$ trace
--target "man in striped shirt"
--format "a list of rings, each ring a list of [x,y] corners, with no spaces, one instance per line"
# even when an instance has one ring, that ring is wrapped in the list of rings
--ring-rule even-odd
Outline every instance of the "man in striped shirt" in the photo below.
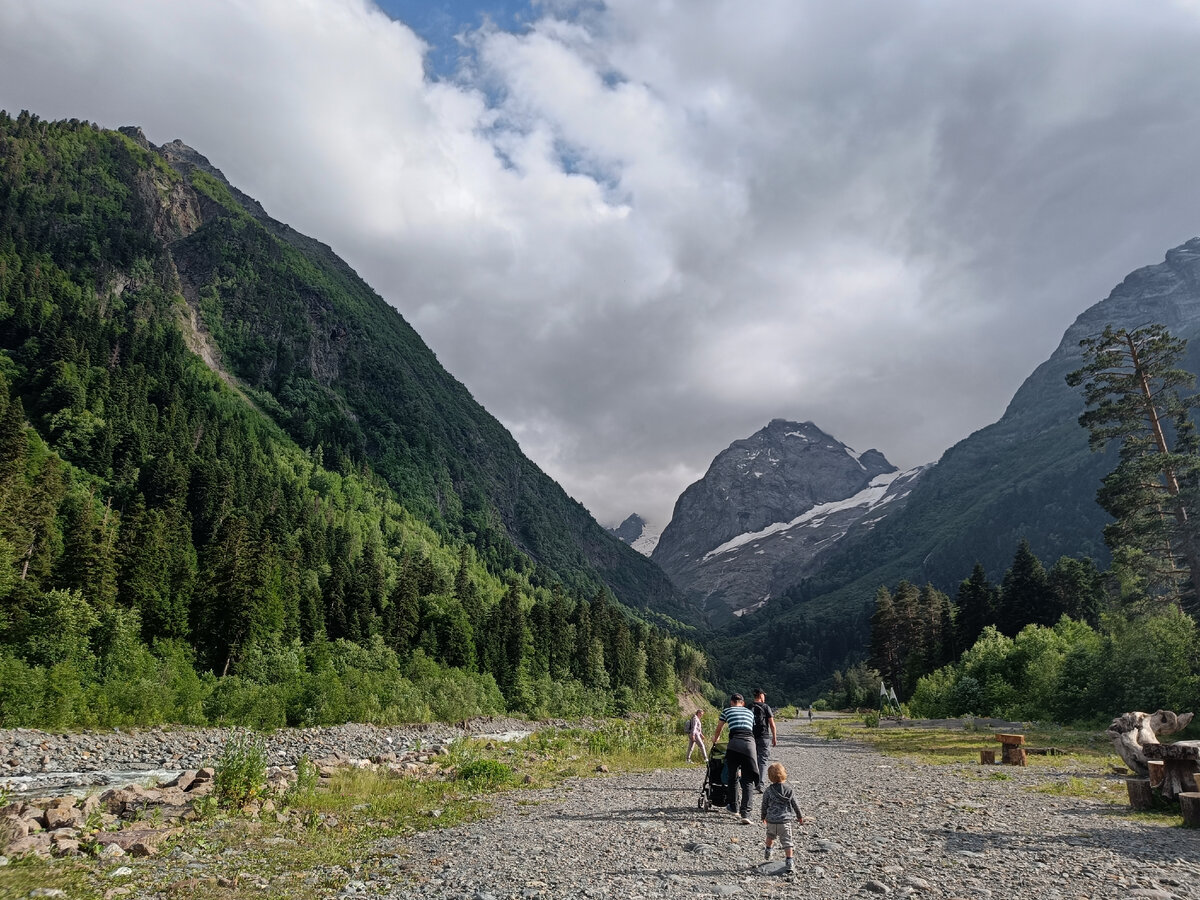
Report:
[[[752,787],[758,779],[758,768],[753,731],[754,717],[752,711],[746,707],[742,694],[734,693],[730,699],[730,705],[722,711],[711,743],[714,747],[724,727],[729,726],[729,740],[725,756],[730,800],[727,810],[741,816],[741,824],[750,825],[749,812]],[[737,785],[741,784],[741,801],[739,809]]]

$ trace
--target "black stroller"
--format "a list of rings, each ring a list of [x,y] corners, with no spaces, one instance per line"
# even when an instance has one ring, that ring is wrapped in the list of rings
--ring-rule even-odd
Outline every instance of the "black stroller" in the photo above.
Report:
[[[725,763],[725,750],[716,747],[712,747],[706,766],[705,777],[697,803],[698,808],[709,810],[714,807],[725,807],[728,803],[727,787],[723,778]]]

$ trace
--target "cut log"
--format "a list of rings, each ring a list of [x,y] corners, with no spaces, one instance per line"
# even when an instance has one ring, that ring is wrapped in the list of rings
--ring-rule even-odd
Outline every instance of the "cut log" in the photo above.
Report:
[[[1200,773],[1196,773],[1194,777],[1196,782],[1196,790],[1200,793]]]
[[[1164,764],[1162,760],[1148,760],[1149,774],[1149,781],[1152,788],[1156,788],[1161,787],[1165,777]]]
[[[1006,746],[1020,746],[1024,744],[1025,736],[1020,734],[1005,734],[999,733],[995,735],[995,739]]]
[[[1178,795],[1185,827],[1200,828],[1200,792],[1183,792]]]
[[[995,750],[984,750],[980,750],[980,763],[984,765],[995,765]]]
[[[1005,744],[1003,754],[1003,760],[1005,764],[1017,766],[1026,766],[1026,751],[1019,747]]]
[[[1128,778],[1126,782],[1130,805],[1132,809],[1144,810],[1153,809],[1155,805],[1155,797],[1148,778]]]

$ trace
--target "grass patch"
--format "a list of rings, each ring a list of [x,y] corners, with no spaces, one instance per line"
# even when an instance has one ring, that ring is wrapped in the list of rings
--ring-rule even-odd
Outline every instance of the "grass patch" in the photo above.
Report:
[[[867,728],[844,725],[847,737],[868,743],[885,755],[914,758],[930,765],[978,764],[980,749],[994,749],[999,757],[1001,745],[994,740],[992,731],[907,727]],[[1095,768],[1099,773],[1109,764],[1120,763],[1113,751],[1112,743],[1097,732],[1082,731],[1051,726],[1031,728],[1025,732],[1027,746],[1056,748],[1062,752],[1057,755],[1028,755],[1026,764],[1032,768],[1060,769],[1065,766]]]
[[[477,821],[491,815],[490,795],[554,785],[569,777],[594,777],[602,764],[612,774],[684,766],[683,749],[674,718],[607,721],[593,728],[546,729],[512,745],[476,740],[455,742],[447,755],[435,757],[437,775],[425,778],[398,776],[381,768],[341,769],[327,783],[319,784],[312,763],[304,760],[300,783],[285,797],[284,822],[277,821],[274,813],[251,819],[234,810],[212,809],[208,819],[189,826],[177,837],[162,845],[156,857],[103,862],[93,858],[15,861],[0,870],[0,898],[28,897],[35,888],[60,888],[74,900],[101,900],[112,887],[128,887],[133,897],[164,893],[172,885],[172,900],[237,900],[266,897],[297,900],[338,893],[351,880],[367,881],[377,872],[393,881],[404,873],[403,861],[393,858],[385,839]],[[121,864],[133,868],[133,875],[115,880],[107,876]]]

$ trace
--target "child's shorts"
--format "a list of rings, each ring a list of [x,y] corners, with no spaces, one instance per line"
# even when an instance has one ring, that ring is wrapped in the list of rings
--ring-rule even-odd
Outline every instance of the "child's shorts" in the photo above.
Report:
[[[766,836],[768,840],[775,838],[779,840],[781,846],[785,849],[789,849],[794,847],[794,843],[792,835],[792,823],[789,821],[778,823],[768,823],[767,826]]]

